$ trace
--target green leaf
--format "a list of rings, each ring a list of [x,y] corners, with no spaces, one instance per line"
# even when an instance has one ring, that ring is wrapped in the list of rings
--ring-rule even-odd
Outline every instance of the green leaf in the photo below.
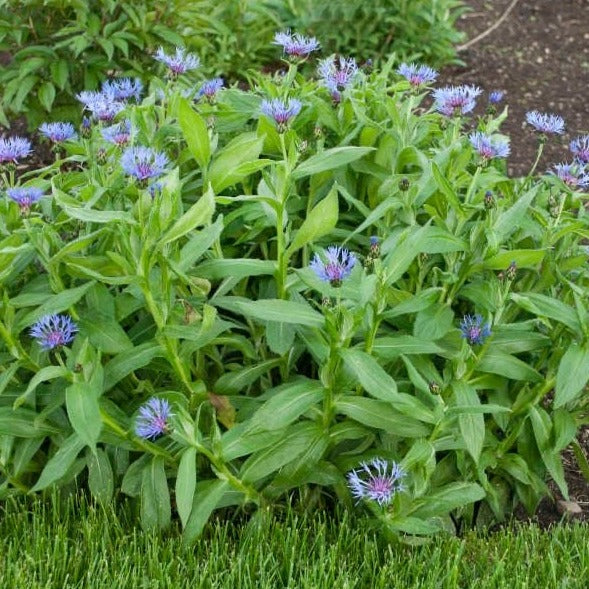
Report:
[[[158,529],[164,529],[169,526],[171,519],[171,511],[169,491],[164,466],[164,459],[160,456],[154,456],[144,468],[142,473],[141,496],[141,523],[145,530]]]
[[[196,467],[196,448],[190,447],[183,451],[179,464],[175,487],[175,493],[177,510],[181,520],[183,528],[186,528],[193,504],[197,476]]]
[[[477,465],[482,451],[485,434],[485,425],[483,413],[474,412],[472,413],[460,413],[458,416],[459,428],[466,447]],[[480,400],[476,390],[471,386],[464,382],[460,381],[453,381],[452,387],[457,405],[470,406],[476,407],[480,405]]]
[[[60,433],[61,429],[45,422],[39,420],[39,415],[33,410],[23,408],[13,409],[10,407],[0,407],[0,435],[13,436],[20,438],[35,438]]]
[[[322,432],[315,423],[304,422],[295,424],[285,430],[281,439],[270,447],[255,453],[246,460],[241,469],[240,478],[245,482],[255,482],[267,476],[298,457],[311,445],[316,437],[321,436]]]
[[[451,307],[446,305],[438,304],[419,311],[416,316],[414,324],[414,336],[425,341],[434,341],[443,337],[453,328],[454,320],[454,313]]]
[[[230,142],[217,154],[210,167],[208,178],[212,185],[215,194],[220,194],[223,189],[236,183],[255,171],[259,165],[268,165],[269,161],[259,164],[258,159],[264,143],[264,137],[259,137],[254,133],[242,133]]]
[[[65,378],[71,375],[71,372],[66,367],[58,366],[54,366],[46,366],[40,369],[30,380],[26,390],[14,401],[14,408],[18,408],[27,400],[28,396],[34,392],[38,385],[44,382],[61,378]]]
[[[271,395],[269,400],[264,403],[256,412],[250,420],[252,428],[259,428],[265,430],[277,430],[285,428],[316,404],[322,400],[325,394],[323,385],[319,382],[306,379],[302,382],[297,382],[280,387],[280,392]]]
[[[219,215],[213,224],[204,228],[191,237],[187,243],[182,248],[180,252],[178,264],[179,269],[185,272],[194,265],[194,264],[211,246],[220,235],[224,227],[222,215]]]
[[[178,121],[184,137],[187,143],[190,152],[194,158],[198,163],[202,170],[206,170],[211,157],[211,147],[206,122],[190,105],[187,99],[181,97],[178,101]]]
[[[583,348],[573,343],[565,353],[560,362],[557,373],[555,390],[554,407],[557,408],[562,406],[577,398],[582,392],[589,379],[589,346],[587,343]]]
[[[499,253],[489,258],[484,261],[484,267],[489,269],[500,270],[505,270],[514,261],[518,268],[535,268],[541,263],[545,255],[545,250],[528,250],[522,249],[520,250],[512,250]]]
[[[364,156],[375,149],[371,147],[345,146],[325,150],[310,157],[295,168],[291,176],[296,180],[340,167],[356,160]]]
[[[232,259],[212,259],[204,261],[196,267],[197,276],[212,280],[217,280],[230,277],[240,279],[252,276],[271,275],[276,271],[276,262],[271,260],[249,259],[234,258]]]
[[[281,356],[287,354],[292,349],[296,333],[296,328],[291,324],[280,322],[268,322],[266,326],[266,337],[267,343],[271,351]]]
[[[477,365],[477,369],[481,371],[500,375],[510,379],[537,382],[543,379],[541,374],[518,358],[500,351],[489,348],[485,353]]]
[[[383,401],[359,397],[341,397],[336,400],[335,406],[337,411],[365,425],[386,431],[396,436],[412,438],[424,437],[430,434],[430,428],[416,419],[407,416],[395,410],[391,404]]]
[[[469,250],[468,244],[463,240],[450,233],[446,230],[442,228],[433,226],[428,226],[425,231],[419,244],[419,251],[426,254],[446,253]]]
[[[39,88],[37,93],[39,101],[46,111],[50,113],[55,97],[56,93],[55,86],[50,82],[44,82]]]
[[[67,83],[69,75],[68,66],[68,62],[63,59],[53,61],[50,65],[51,78],[54,83],[58,86],[60,90],[64,89]]]
[[[88,337],[91,344],[99,350],[107,354],[117,354],[133,348],[133,344],[128,335],[118,322],[101,314],[92,313],[90,317],[86,317],[78,321],[81,335]]]
[[[448,180],[444,176],[436,163],[433,160],[431,163],[432,173],[437,186],[440,191],[446,198],[453,209],[462,217],[463,213],[461,205],[457,195],[454,189]]]
[[[358,349],[344,349],[339,352],[345,364],[356,377],[364,389],[374,397],[386,401],[393,401],[398,395],[396,382],[378,363],[372,356]]]
[[[159,344],[149,341],[117,355],[106,364],[104,368],[104,391],[108,391],[116,384],[130,373],[137,369],[147,365],[152,359],[163,354]]]
[[[41,306],[25,315],[18,323],[17,328],[19,331],[33,324],[45,315],[59,313],[65,311],[77,303],[96,282],[90,281],[81,286],[65,290],[57,294],[47,296],[45,301]]]
[[[210,224],[215,208],[215,204],[214,193],[210,184],[207,190],[184,214],[181,218],[177,220],[161,239],[160,244],[161,246],[174,241],[185,235],[199,226],[203,225]]]
[[[464,507],[471,503],[484,499],[486,494],[483,488],[475,483],[457,482],[446,485],[435,492],[422,499],[427,503],[413,511],[412,515],[419,518],[426,519],[431,517],[445,515],[457,508]]]
[[[510,297],[517,305],[534,314],[540,317],[546,317],[561,322],[575,332],[581,332],[581,327],[575,309],[564,303],[552,297],[531,292],[525,293],[511,293]]]
[[[330,191],[327,196],[314,207],[306,217],[286,252],[287,259],[296,251],[305,245],[313,242],[319,238],[329,234],[335,228],[338,218],[338,193],[335,185]]]
[[[187,523],[183,531],[183,541],[184,545],[189,545],[193,544],[202,532],[210,516],[229,488],[229,483],[224,480],[215,480],[202,491],[199,490],[194,497],[194,503]]]
[[[385,242],[382,249],[388,251],[384,261],[385,271],[385,282],[390,285],[398,281],[409,268],[417,255],[419,254],[422,241],[427,231],[428,227],[411,228],[406,231],[391,245]]]
[[[218,394],[223,394],[227,395],[236,393],[250,385],[273,368],[281,364],[280,358],[275,358],[234,371],[225,372],[216,382],[214,386],[214,392]]]
[[[66,388],[66,406],[71,425],[83,442],[92,448],[95,448],[102,429],[102,423],[98,399],[99,391],[93,390],[89,383],[76,383]]]
[[[238,299],[235,297],[220,297],[215,300],[218,306],[230,308],[234,307],[245,316],[263,322],[276,321],[298,325],[304,325],[312,327],[323,327],[325,318],[308,304],[278,299],[265,299],[253,301]]]
[[[398,335],[386,337],[376,339],[373,348],[374,352],[379,356],[388,360],[393,359],[402,354],[410,355],[413,354],[438,354],[443,350],[433,342],[409,335]]]
[[[114,476],[111,464],[108,456],[102,448],[98,448],[93,452],[88,452],[87,456],[88,472],[88,485],[94,498],[101,502],[105,503],[111,500],[114,492]]]
[[[518,197],[514,205],[508,209],[501,212],[494,224],[493,229],[499,243],[503,243],[511,234],[521,226],[521,222],[526,214],[528,209],[538,190],[539,185],[536,185],[522,196]]]
[[[68,470],[73,464],[81,449],[85,446],[85,442],[78,437],[77,433],[73,433],[64,441],[59,449],[47,462],[37,482],[31,490],[35,492],[46,488],[64,476]]]

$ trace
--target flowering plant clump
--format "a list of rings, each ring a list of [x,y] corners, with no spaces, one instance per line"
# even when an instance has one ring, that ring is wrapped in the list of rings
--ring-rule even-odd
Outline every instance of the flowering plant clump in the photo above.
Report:
[[[383,69],[358,67],[353,57],[292,59],[283,74],[252,74],[248,91],[200,76],[198,57],[180,49],[170,56],[161,50],[153,61],[167,64],[168,78],[113,78],[96,90],[78,94],[86,117],[77,134],[59,144],[60,162],[42,162],[37,170],[25,159],[34,149],[27,138],[0,138],[0,433],[7,438],[0,463],[0,497],[77,484],[103,502],[123,494],[137,502],[145,529],[166,529],[177,517],[187,544],[194,541],[215,509],[250,509],[289,501],[294,492],[308,498],[318,510],[337,502],[373,517],[387,536],[415,542],[426,536],[504,520],[519,503],[532,513],[553,482],[567,496],[561,456],[586,418],[589,374],[589,271],[584,241],[589,234],[587,137],[576,137],[569,146],[573,161],[536,173],[539,156],[523,179],[507,175],[508,140],[499,130],[508,111],[496,116],[475,85],[436,88],[434,71],[420,64],[387,63]],[[533,119],[543,135],[565,125],[539,112]]]

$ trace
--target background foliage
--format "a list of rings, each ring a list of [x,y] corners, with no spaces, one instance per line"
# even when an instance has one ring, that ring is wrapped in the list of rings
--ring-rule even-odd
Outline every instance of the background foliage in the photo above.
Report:
[[[76,117],[73,95],[84,89],[93,89],[111,73],[143,77],[146,73],[153,53],[160,44],[185,45],[200,54],[205,75],[223,75],[230,80],[247,78],[249,69],[257,69],[264,64],[272,69],[280,64],[270,43],[276,31],[289,26],[295,31],[320,37],[327,51],[354,55],[360,60],[378,60],[393,52],[401,58],[420,58],[434,65],[442,65],[456,58],[453,47],[460,37],[453,25],[461,11],[462,3],[455,0],[378,0],[368,3],[347,0],[343,2],[293,2],[285,0],[189,0],[118,2],[114,0],[0,0],[0,51],[7,51],[0,74],[0,124],[8,126],[7,115],[25,113],[32,128],[50,116],[55,119]]]

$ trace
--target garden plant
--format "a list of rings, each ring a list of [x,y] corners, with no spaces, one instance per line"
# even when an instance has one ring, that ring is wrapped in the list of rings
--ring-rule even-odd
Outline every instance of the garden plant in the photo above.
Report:
[[[583,243],[589,235],[584,189],[589,183],[589,137],[579,137],[570,144],[570,162],[539,171],[535,160],[525,178],[514,179],[505,174],[510,140],[499,132],[508,111],[500,91],[486,95],[476,86],[437,87],[433,68],[390,60],[380,68],[359,67],[354,57],[322,55],[317,39],[281,32],[272,46],[285,67],[274,74],[253,76],[248,91],[199,75],[200,59],[183,48],[158,49],[149,79],[110,77],[99,89],[77,94],[85,115],[79,129],[64,120],[41,126],[40,139],[50,143],[55,158],[40,170],[25,167],[34,147],[27,138],[8,135],[0,140],[1,189],[0,214],[0,497],[83,485],[99,503],[124,495],[136,498],[144,528],[166,528],[177,514],[187,543],[194,542],[215,509],[252,511],[299,497],[309,509],[328,509],[334,502],[369,513],[386,537],[417,541],[432,534],[501,521],[520,503],[532,513],[552,481],[568,496],[560,455],[587,419],[585,387],[589,378],[588,255]],[[563,131],[564,121],[555,115],[531,111],[526,122],[539,151]]]

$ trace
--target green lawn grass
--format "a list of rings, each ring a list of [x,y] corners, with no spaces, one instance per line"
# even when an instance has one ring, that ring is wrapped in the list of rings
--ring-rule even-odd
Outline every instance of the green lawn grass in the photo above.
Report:
[[[322,513],[300,516],[294,512],[241,522],[215,521],[193,548],[184,548],[177,533],[172,531],[164,538],[146,533],[136,526],[128,509],[115,514],[110,508],[93,507],[83,500],[70,500],[60,503],[56,499],[48,502],[17,500],[0,506],[0,587],[9,589],[66,588],[229,588],[233,589],[320,588],[462,588],[466,589],[487,588],[587,588],[589,584],[589,527],[585,525],[559,526],[549,531],[523,526],[486,535],[470,534],[463,538],[438,538],[424,546],[388,545],[366,529],[359,517],[352,521],[345,513],[335,518]]]

